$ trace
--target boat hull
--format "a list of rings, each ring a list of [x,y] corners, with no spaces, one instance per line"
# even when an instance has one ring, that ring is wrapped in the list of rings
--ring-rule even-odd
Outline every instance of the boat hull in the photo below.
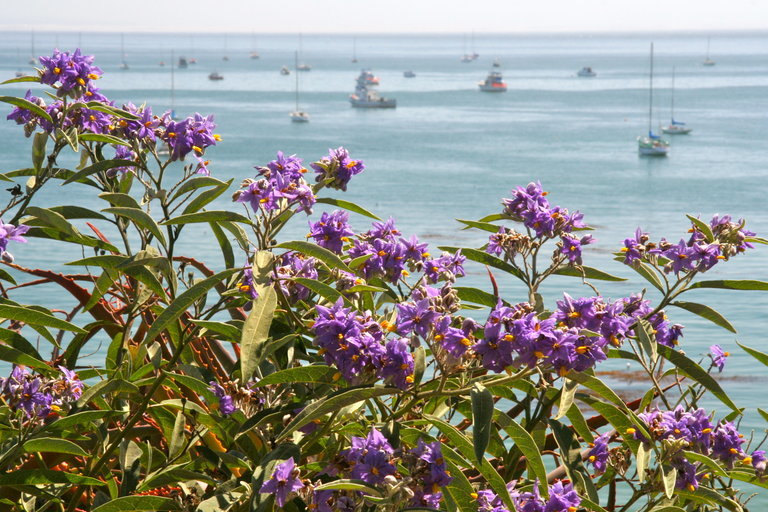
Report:
[[[378,100],[365,100],[350,98],[350,103],[353,108],[376,109],[396,108],[396,99],[390,99],[382,98]]]
[[[683,126],[669,125],[662,127],[662,132],[666,134],[673,135],[682,135],[689,134],[693,129]]]
[[[478,86],[481,92],[507,92],[507,85],[487,85],[481,82]]]
[[[646,136],[638,137],[638,153],[643,156],[667,156],[669,149],[669,142],[660,138],[651,138]]]

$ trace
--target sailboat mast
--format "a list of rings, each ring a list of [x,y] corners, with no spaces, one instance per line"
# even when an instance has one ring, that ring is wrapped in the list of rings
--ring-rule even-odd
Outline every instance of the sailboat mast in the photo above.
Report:
[[[675,82],[675,66],[673,66],[672,73],[672,80],[671,101],[671,119],[673,123],[674,121],[674,104]]]
[[[708,37],[707,44],[706,60],[709,60],[710,56],[710,37]]]
[[[650,57],[649,90],[649,117],[648,126],[649,136],[652,132],[652,116],[653,94],[653,64],[654,46],[651,42],[650,51]]]
[[[171,67],[171,115],[173,116],[175,113],[175,59],[175,55],[173,50],[171,50],[171,61],[170,59],[171,64],[170,69]]]
[[[298,51],[295,52],[295,82],[296,80],[295,89],[295,109],[297,113],[299,110],[299,83],[298,62]]]

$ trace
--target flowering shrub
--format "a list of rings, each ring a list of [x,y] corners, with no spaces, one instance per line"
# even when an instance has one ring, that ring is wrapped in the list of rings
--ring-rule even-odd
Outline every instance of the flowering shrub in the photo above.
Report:
[[[41,58],[38,74],[6,82],[37,82],[52,87],[51,104],[29,92],[22,98],[0,97],[14,106],[8,117],[33,138],[33,167],[0,174],[6,180],[26,179],[26,188],[14,187],[0,223],[0,359],[9,363],[9,376],[0,380],[0,500],[8,510],[110,511],[115,510],[335,511],[422,510],[502,512],[741,510],[749,498],[733,485],[768,487],[763,442],[738,433],[741,410],[710,375],[724,370],[728,353],[715,344],[706,360],[695,361],[678,349],[684,328],[674,322],[676,308],[687,310],[733,331],[727,319],[706,305],[677,300],[695,288],[768,290],[768,283],[752,280],[705,280],[699,275],[764,241],[731,217],[692,218],[689,240],[652,242],[640,228],[614,254],[659,292],[658,302],[641,293],[618,298],[561,295],[549,311],[539,289],[553,275],[572,276],[587,282],[621,279],[584,265],[583,247],[595,242],[581,213],[552,205],[539,182],[515,188],[496,214],[464,224],[490,234],[481,248],[432,247],[352,202],[322,197],[323,188],[345,191],[366,165],[340,147],[306,167],[300,158],[280,152],[234,192],[231,210],[208,209],[231,185],[214,176],[205,149],[219,142],[213,117],[197,114],[181,121],[129,103],[118,107],[93,86],[102,73],[80,50]],[[10,242],[52,247],[67,243],[81,247],[85,257],[65,264],[79,268],[76,274],[33,268],[8,253]],[[631,360],[647,375],[649,389],[638,400],[624,401],[594,371],[608,358]],[[189,224],[206,224],[220,248],[224,269],[177,252]],[[52,181],[95,190],[93,203],[103,206],[38,205],[38,192]],[[16,302],[18,288],[57,284],[77,303],[69,312]],[[467,266],[482,263],[490,270],[491,291],[460,285]],[[279,242],[280,231],[297,215],[309,223],[307,240]],[[498,293],[496,278],[516,279],[526,302],[512,303]],[[87,365],[80,354],[89,342],[104,344],[104,365]],[[81,152],[81,165],[75,170],[60,168],[56,159],[68,148]],[[720,400],[728,411],[708,411],[698,405],[706,393]],[[744,347],[757,361],[768,365],[768,354]],[[320,203],[338,208],[307,218]],[[362,216],[374,222],[361,230]]]

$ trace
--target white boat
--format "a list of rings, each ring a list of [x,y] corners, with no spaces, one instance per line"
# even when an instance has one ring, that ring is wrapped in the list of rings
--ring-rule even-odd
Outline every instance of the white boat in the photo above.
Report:
[[[406,70],[405,72],[404,70],[403,76],[406,78],[413,78],[417,75],[411,70]]]
[[[710,38],[708,38],[707,41],[707,48],[706,57],[704,61],[703,60],[702,65],[707,66],[713,66],[717,63],[714,60],[710,58]]]
[[[292,122],[297,123],[305,123],[309,122],[309,113],[299,110],[299,73],[296,73],[295,78],[295,110],[289,114]],[[298,66],[298,51],[295,54],[295,62]]]
[[[396,108],[396,100],[391,98],[385,98],[380,96],[375,88],[376,84],[369,82],[368,80],[371,73],[369,70],[363,70],[357,79],[355,91],[349,98],[351,106],[355,108]]]
[[[283,66],[280,70],[280,74],[285,76],[290,75],[290,69],[285,66]]]
[[[312,67],[312,66],[308,64],[303,63],[298,65],[297,64],[296,69],[299,71],[311,71]]]
[[[501,66],[501,61],[499,59],[495,59],[493,62],[493,67],[500,68]]]
[[[583,67],[582,69],[577,72],[577,76],[582,77],[595,77],[597,76],[596,72],[593,71],[591,67]]]
[[[250,53],[250,59],[254,59],[255,60],[260,58],[260,56],[258,52],[254,51]]]
[[[464,63],[469,63],[473,61],[474,60],[471,55],[467,54],[466,54],[461,57],[461,62]]]
[[[650,58],[649,89],[649,105],[648,134],[637,137],[638,147],[638,154],[648,156],[667,156],[670,145],[668,141],[653,133],[652,128],[653,98],[653,43],[651,43]]]
[[[667,125],[662,126],[662,132],[666,134],[688,134],[693,130],[686,123],[675,120],[674,111],[674,102],[675,80],[675,69],[673,65],[672,77],[671,96],[671,122]]]
[[[129,66],[125,59],[126,59],[126,55],[124,49],[124,37],[122,33],[121,35],[121,63],[119,67],[122,70],[128,70]]]
[[[497,71],[491,71],[488,75],[484,81],[478,83],[479,91],[486,92],[507,92],[507,85],[503,80],[501,72]]]

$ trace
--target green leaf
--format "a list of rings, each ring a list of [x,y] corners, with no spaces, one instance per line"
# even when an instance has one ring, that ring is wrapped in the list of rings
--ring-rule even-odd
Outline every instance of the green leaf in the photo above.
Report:
[[[757,409],[758,413],[762,416],[765,421],[768,422],[768,412],[765,411],[765,410],[758,408]]]
[[[626,408],[625,404],[621,398],[609,387],[598,378],[585,373],[572,371],[568,374],[568,378],[578,382],[595,392],[603,398],[617,405],[621,408]]]
[[[525,457],[531,479],[538,479],[543,495],[548,496],[546,484],[547,480],[546,475],[546,469],[537,445],[530,433],[512,418],[505,414],[499,411],[497,414],[497,422],[511,437],[515,444]]]
[[[21,98],[6,96],[0,96],[0,101],[6,103],[28,110],[52,123],[53,121],[49,114],[40,106],[25,99]]]
[[[148,231],[165,247],[167,247],[166,239],[155,220],[147,213],[144,210],[125,207],[112,207],[101,210],[104,212],[113,214],[130,219],[137,227],[142,228]]]
[[[369,211],[354,203],[345,200],[323,197],[325,198],[318,198],[317,203],[325,204],[329,204],[364,216],[376,220],[381,220],[380,218]]]
[[[9,362],[14,364],[26,366],[41,371],[51,371],[51,367],[47,364],[39,359],[32,356],[25,352],[4,344],[0,344],[0,360]],[[0,336],[2,336],[5,329],[0,330]]]
[[[0,85],[4,85],[8,84],[28,82],[35,82],[40,83],[40,76],[22,76],[6,80],[0,83]]]
[[[219,224],[212,221],[209,225],[219,244],[224,262],[225,268],[233,268],[235,265],[235,257],[232,245],[226,234]]]
[[[114,136],[102,134],[84,133],[79,136],[80,141],[88,141],[101,143],[121,145],[130,147],[130,144],[124,140]]]
[[[79,232],[74,227],[64,216],[51,210],[32,206],[31,206],[26,209],[26,213],[33,216],[44,224],[64,233],[79,237]]]
[[[462,287],[454,287],[453,289],[456,291],[461,301],[484,305],[485,306],[493,308],[497,305],[497,299],[493,294],[476,288]]]
[[[119,167],[136,167],[138,166],[137,162],[129,160],[122,160],[114,159],[112,160],[105,160],[97,162],[69,176],[62,184],[63,185],[78,181],[91,175],[100,172]]]
[[[690,215],[686,215],[687,217],[698,230],[704,235],[705,239],[708,243],[714,243],[714,235],[709,224],[697,218]]]
[[[42,363],[42,357],[31,343],[23,336],[17,332],[12,330],[0,327],[0,340],[2,340],[5,345],[20,351],[24,353],[25,355],[30,356]]]
[[[629,267],[640,275],[657,289],[663,293],[664,293],[664,286],[657,273],[651,266],[643,262],[636,261],[632,264],[627,266]],[[615,253],[619,255],[614,260],[623,263],[625,258],[621,253]]]
[[[326,414],[340,409],[349,405],[375,397],[402,393],[399,389],[395,388],[379,386],[373,386],[371,387],[364,387],[348,388],[341,390],[326,397],[319,398],[305,407],[283,430],[277,438],[275,442],[279,443],[285,441],[293,432],[315,419],[319,419]]]
[[[92,509],[92,512],[127,512],[150,511],[169,511],[182,510],[174,499],[154,496],[124,496],[109,501],[97,507]]]
[[[768,354],[762,352],[747,346],[737,341],[737,343],[740,347],[750,355],[764,365],[768,367]]]
[[[726,476],[726,471],[719,463],[707,456],[699,453],[685,450],[684,453],[686,458],[691,462],[699,462],[703,464],[709,468],[713,472],[718,476]]]
[[[302,241],[290,241],[277,245],[277,247],[298,252],[314,258],[324,263],[331,268],[339,269],[351,273],[351,269],[333,252],[316,244]]]
[[[653,326],[646,319],[640,319],[635,330],[636,335],[639,343],[645,353],[655,365],[658,358],[657,341],[656,342]]]
[[[88,410],[62,417],[44,427],[43,431],[62,431],[70,428],[74,426],[83,427],[89,432],[88,428],[91,423],[109,417],[118,416],[124,414],[122,411],[102,410]]]
[[[647,476],[647,472],[650,462],[650,457],[652,450],[650,444],[643,442],[639,442],[636,454],[636,465],[638,478],[638,482],[641,483],[645,482]]]
[[[482,230],[493,233],[499,233],[500,226],[491,223],[459,219],[454,219],[457,221],[465,225],[466,227],[462,229],[474,228]]]
[[[271,374],[258,381],[254,387],[262,387],[270,385],[279,384],[310,383],[330,383],[333,375],[338,371],[335,368],[323,365],[312,365],[285,369]]]
[[[658,350],[660,354],[674,365],[683,373],[703,386],[735,412],[739,411],[738,407],[724,391],[714,378],[696,363],[681,353],[667,346],[658,345]]]
[[[699,281],[694,283],[687,288],[687,290],[702,288],[729,289],[734,290],[743,290],[768,291],[768,282],[753,280],[711,280],[707,281]]]
[[[578,382],[572,380],[565,377],[563,379],[563,383],[560,394],[560,401],[558,407],[558,411],[554,419],[558,420],[566,415],[570,409],[573,403],[576,392],[578,388]]]
[[[168,456],[172,459],[181,453],[185,445],[186,439],[185,435],[186,419],[183,411],[178,411],[174,425],[172,435],[169,441]]]
[[[247,224],[251,224],[250,220],[242,215],[231,211],[205,211],[201,212],[193,213],[178,216],[160,223],[166,225],[176,225],[193,223],[212,222],[223,222],[221,221],[237,222]]]
[[[131,196],[127,194],[117,192],[113,193],[105,192],[100,194],[99,193],[99,197],[104,200],[109,202],[113,206],[118,207],[122,207],[140,209],[141,207],[137,201]]]
[[[4,474],[0,474],[0,486],[42,485],[54,484],[68,484],[98,486],[106,485],[105,483],[97,479],[66,472],[41,469],[35,469],[31,470],[17,470]]]
[[[117,116],[122,118],[132,120],[136,120],[140,119],[140,117],[125,110],[97,101],[91,101],[84,104],[89,109],[98,111]]]
[[[46,152],[46,147],[48,138],[48,134],[43,132],[39,132],[34,135],[32,147],[32,161],[34,169],[39,173],[45,160]],[[28,188],[34,188],[35,181],[28,181],[27,184]],[[30,178],[30,180],[34,180],[36,178]]]
[[[580,506],[594,512],[608,512],[607,510],[597,504],[586,498],[580,495],[581,501]]]
[[[71,454],[79,456],[88,456],[88,452],[73,442],[65,439],[49,438],[35,438],[24,443],[23,448],[26,452],[31,453],[41,452],[50,453],[60,453]]]
[[[95,219],[108,221],[109,219],[97,212],[80,206],[55,206],[48,209],[62,216],[66,219]]]
[[[334,288],[326,284],[314,279],[297,277],[292,279],[296,283],[301,285],[316,293],[329,302],[334,303],[342,296],[341,293]],[[352,305],[349,301],[345,296],[344,301],[348,307]]]
[[[76,403],[78,407],[82,407],[88,404],[89,401],[95,397],[102,397],[110,393],[126,393],[140,395],[139,388],[135,385],[122,379],[105,379],[86,389],[79,398]]]
[[[480,461],[484,458],[485,450],[487,449],[490,439],[494,406],[493,394],[481,384],[476,382],[470,392],[472,411],[472,421],[473,427],[472,431],[474,451],[476,460]]]
[[[0,269],[0,279],[8,282],[14,285],[18,284],[17,283],[13,276],[8,272],[3,269]]]
[[[83,329],[71,323],[53,316],[53,315],[45,313],[26,307],[17,306],[6,304],[0,304],[0,318],[6,318],[26,323],[79,333],[85,332]]]
[[[727,319],[714,309],[702,304],[690,302],[678,301],[670,303],[672,305],[686,310],[710,321],[715,324],[731,332],[736,333],[737,331]]]
[[[241,341],[241,382],[245,383],[251,379],[255,370],[263,359],[264,346],[269,337],[269,333],[277,303],[277,294],[273,287],[266,287],[255,300],[243,327]]]
[[[599,502],[599,497],[595,485],[592,481],[583,463],[581,455],[581,446],[573,430],[567,427],[558,421],[550,419],[548,422],[553,432],[556,441],[560,449],[562,457],[561,459],[568,475],[573,482],[577,490],[580,495],[587,495],[592,501]]]
[[[191,319],[191,321],[197,325],[222,336],[229,341],[233,341],[239,339],[242,334],[242,330],[236,326],[228,323],[213,321],[207,321],[196,319]]]
[[[240,269],[227,269],[215,275],[202,280],[197,283],[180,295],[159,315],[146,334],[145,339],[150,342],[154,339],[173,322],[177,320],[185,311],[201,297],[223,280],[242,270]]]
[[[526,278],[524,273],[516,267],[492,255],[476,249],[445,246],[441,246],[437,248],[450,253],[454,253],[460,250],[462,255],[466,257],[469,260],[484,264],[504,271],[513,275],[524,282],[526,282]]]
[[[557,275],[570,276],[582,278],[606,281],[626,281],[626,278],[622,278],[588,266],[579,266],[565,265],[557,268],[553,273]]]
[[[223,194],[232,183],[233,179],[231,179],[214,188],[202,192],[192,199],[187,205],[182,213],[185,214],[191,214],[197,212]]]
[[[662,480],[665,492],[666,497],[670,499],[674,496],[675,488],[675,484],[677,476],[677,469],[666,465],[660,465]]]
[[[369,486],[362,480],[344,479],[340,479],[314,487],[315,491],[324,490],[348,490],[362,492],[368,495],[378,497],[382,497],[381,492],[374,488]]]
[[[197,176],[189,179],[180,185],[172,195],[171,200],[172,201],[185,194],[201,188],[214,186],[215,187],[221,186],[227,183],[209,176]]]
[[[653,508],[648,512],[687,512],[685,509],[677,506],[669,505],[661,505],[663,506],[658,506]]]

